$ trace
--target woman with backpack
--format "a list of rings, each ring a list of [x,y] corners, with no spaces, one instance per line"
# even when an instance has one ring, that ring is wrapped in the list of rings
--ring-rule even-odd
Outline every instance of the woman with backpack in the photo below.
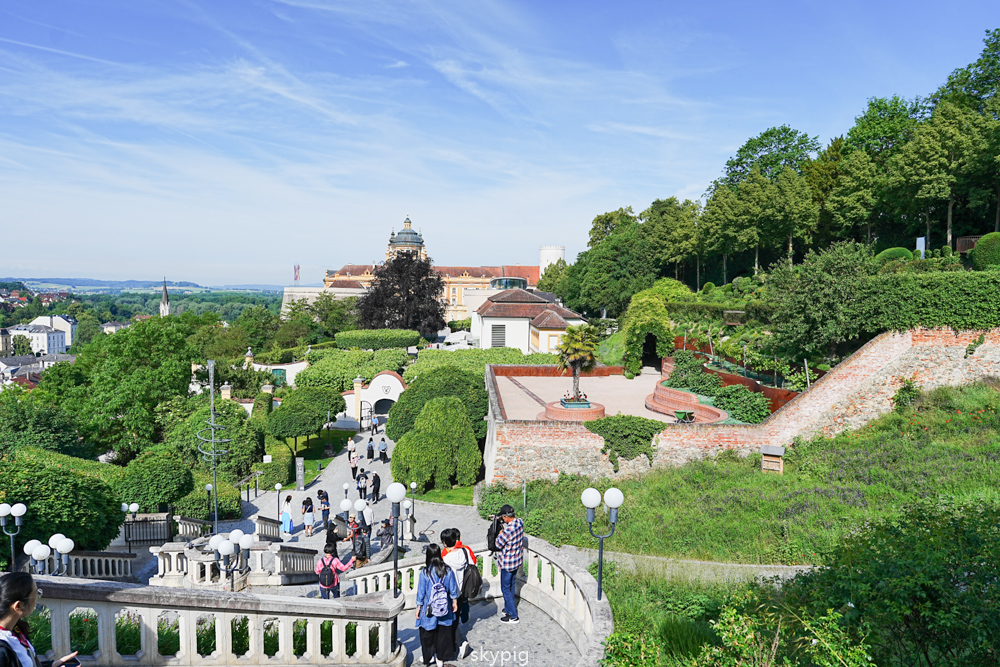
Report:
[[[424,665],[442,667],[444,660],[455,659],[456,650],[452,625],[456,620],[457,603],[459,595],[458,585],[453,571],[443,562],[440,545],[433,544],[427,545],[425,567],[420,572],[417,589],[416,604],[416,625],[419,629],[419,635]]]
[[[328,599],[332,596],[335,600],[340,597],[340,586],[339,573],[348,571],[352,566],[355,560],[353,556],[346,564],[340,561],[337,552],[336,542],[328,542],[324,547],[324,557],[317,563],[316,570],[319,580],[320,594],[323,599]]]
[[[375,455],[375,447],[373,439],[374,438],[370,438],[368,442],[367,447],[366,455],[368,461],[374,461]]]

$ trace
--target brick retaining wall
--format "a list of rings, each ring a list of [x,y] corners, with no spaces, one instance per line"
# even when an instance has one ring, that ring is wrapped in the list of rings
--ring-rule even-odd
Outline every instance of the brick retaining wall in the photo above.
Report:
[[[763,444],[788,446],[797,437],[830,436],[861,425],[892,410],[891,398],[902,384],[902,378],[913,379],[925,390],[947,385],[960,385],[988,376],[1000,376],[1000,328],[986,332],[986,340],[969,359],[964,358],[966,348],[982,332],[954,332],[950,328],[881,334],[814,383],[810,389],[798,395],[760,425],[669,424],[653,441],[653,467],[676,465],[732,448],[746,454],[758,451]],[[615,473],[606,455],[600,453],[604,439],[590,432],[579,422],[505,421],[495,384],[494,367],[487,367],[486,382],[489,398],[489,427],[485,456],[488,483],[499,481],[517,485],[524,479],[556,479],[561,472],[599,477],[630,477],[651,469],[645,456],[630,461],[620,460],[620,472]]]

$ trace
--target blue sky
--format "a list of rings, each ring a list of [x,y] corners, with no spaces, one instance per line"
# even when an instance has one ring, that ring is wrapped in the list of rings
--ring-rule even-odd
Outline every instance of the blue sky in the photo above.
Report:
[[[783,122],[826,141],[848,129],[870,96],[930,94],[953,69],[977,59],[985,31],[1000,24],[996,0],[931,2],[554,2],[319,0],[110,0],[22,2],[0,1],[0,220],[14,251],[2,253],[0,275],[192,280],[202,283],[290,283],[292,264],[302,264],[303,282],[318,282],[327,268],[382,259],[389,232],[409,214],[437,264],[537,264],[539,245],[565,245],[570,260],[584,247],[590,220],[599,213],[630,204],[638,213],[657,197],[699,197],[730,155],[749,137]]]

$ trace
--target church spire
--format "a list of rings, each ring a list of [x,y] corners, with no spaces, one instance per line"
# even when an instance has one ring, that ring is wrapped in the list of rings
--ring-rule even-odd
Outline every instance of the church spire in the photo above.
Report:
[[[159,310],[160,308],[160,316],[163,317],[169,316],[170,312],[170,303],[167,288],[165,277],[164,276],[162,295]]]

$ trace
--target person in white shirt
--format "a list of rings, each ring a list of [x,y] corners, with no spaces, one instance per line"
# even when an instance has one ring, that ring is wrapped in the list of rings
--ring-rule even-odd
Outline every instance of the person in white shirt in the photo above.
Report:
[[[462,544],[460,531],[455,528],[447,528],[441,532],[441,540],[444,547],[442,551],[444,562],[454,571],[459,592],[463,590],[464,575],[467,567],[477,567],[477,559],[471,548]],[[455,636],[454,644],[458,646],[459,625],[469,621],[470,607],[470,601],[460,594],[457,612],[458,617],[453,625]],[[458,650],[458,658],[462,659],[465,655],[468,646],[468,642],[463,633],[463,640]]]

